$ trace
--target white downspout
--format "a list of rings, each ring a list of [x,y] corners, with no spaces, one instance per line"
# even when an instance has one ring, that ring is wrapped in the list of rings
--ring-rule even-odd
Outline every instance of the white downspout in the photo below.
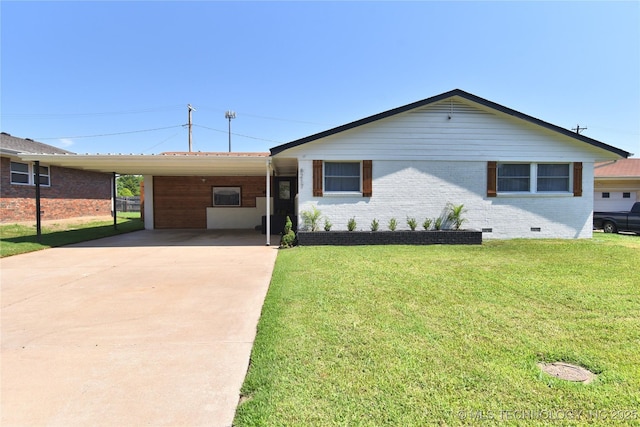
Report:
[[[266,246],[270,246],[270,237],[271,233],[270,214],[271,194],[270,196],[271,190],[270,182],[271,172],[271,159],[268,157],[266,165]]]

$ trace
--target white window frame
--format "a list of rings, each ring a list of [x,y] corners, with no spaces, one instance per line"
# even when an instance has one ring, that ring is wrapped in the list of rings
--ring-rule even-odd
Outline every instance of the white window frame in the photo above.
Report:
[[[362,161],[329,161],[325,160],[323,163],[323,177],[322,182],[324,195],[362,195],[363,175],[363,170]],[[327,173],[327,163],[332,164],[338,163],[342,163],[359,164],[359,188],[357,191],[353,190],[347,190],[343,191],[339,190],[327,190],[326,186],[326,182],[327,178],[334,177],[334,178],[339,176],[329,175]],[[344,176],[344,178],[353,178],[355,177],[350,177]]]
[[[500,165],[523,164],[529,165],[529,191],[508,191],[500,190],[498,184],[500,177],[499,172],[496,172],[496,185],[497,195],[504,196],[532,195],[553,196],[553,195],[566,196],[573,195],[573,163],[569,162],[498,162],[498,171]],[[568,166],[568,186],[566,190],[552,191],[538,191],[538,165],[559,164]]]
[[[35,175],[36,171],[34,162],[25,162],[10,160],[10,181],[12,185],[16,185],[35,186]],[[39,184],[43,187],[51,187],[51,171],[50,166],[41,164],[39,168],[46,168],[47,173],[41,173],[40,177],[47,177],[47,184]],[[19,182],[13,181],[13,174],[19,174],[28,176],[27,182]],[[14,171],[13,164],[27,165],[28,172],[18,171]]]

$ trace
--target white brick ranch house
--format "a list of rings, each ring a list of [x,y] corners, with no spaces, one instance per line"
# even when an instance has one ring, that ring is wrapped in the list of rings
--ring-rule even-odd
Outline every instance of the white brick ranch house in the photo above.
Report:
[[[359,230],[368,230],[373,219],[378,219],[381,231],[392,217],[398,220],[398,229],[408,229],[406,218],[413,217],[421,224],[424,219],[441,216],[447,204],[463,204],[467,210],[465,228],[483,230],[483,238],[589,238],[592,234],[594,162],[629,157],[629,153],[459,90],[449,92],[375,115],[271,149],[274,166],[295,164],[298,180],[298,213],[317,207],[336,229],[346,230],[348,220],[354,216]]]
[[[19,153],[23,161],[42,161],[50,165],[117,174],[144,174],[144,220],[146,229],[188,228],[207,229],[262,229],[269,245],[271,235],[281,233],[285,215],[301,220],[300,213],[316,206],[333,225],[333,230],[346,230],[348,220],[354,216],[359,230],[368,230],[373,219],[377,219],[383,231],[392,217],[398,220],[398,230],[407,229],[406,217],[415,218],[420,225],[427,218],[439,217],[447,204],[464,205],[466,209],[464,228],[482,230],[484,238],[591,238],[594,195],[594,163],[630,157],[630,153],[508,108],[460,90],[454,90],[272,148],[269,153],[224,153],[176,152],[150,155],[72,154]]]

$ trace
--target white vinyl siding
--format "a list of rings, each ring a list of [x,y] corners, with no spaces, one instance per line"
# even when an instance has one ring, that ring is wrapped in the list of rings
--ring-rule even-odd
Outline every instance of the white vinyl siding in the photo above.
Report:
[[[445,100],[370,123],[286,150],[284,157],[297,157],[301,156],[328,161],[360,160],[364,157],[374,160],[433,160],[486,161],[499,160],[511,162],[529,162],[533,159],[542,163],[562,162],[568,159],[578,162],[593,162],[594,158],[605,158],[618,159],[615,155],[579,142],[572,138],[497,111],[491,110],[462,99]]]

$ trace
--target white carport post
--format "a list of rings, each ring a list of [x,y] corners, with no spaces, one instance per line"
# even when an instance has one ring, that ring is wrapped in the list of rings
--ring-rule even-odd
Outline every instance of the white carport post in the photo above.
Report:
[[[266,246],[270,246],[270,233],[271,229],[270,220],[270,216],[271,182],[270,178],[271,176],[271,159],[268,157],[266,165],[266,225]]]

